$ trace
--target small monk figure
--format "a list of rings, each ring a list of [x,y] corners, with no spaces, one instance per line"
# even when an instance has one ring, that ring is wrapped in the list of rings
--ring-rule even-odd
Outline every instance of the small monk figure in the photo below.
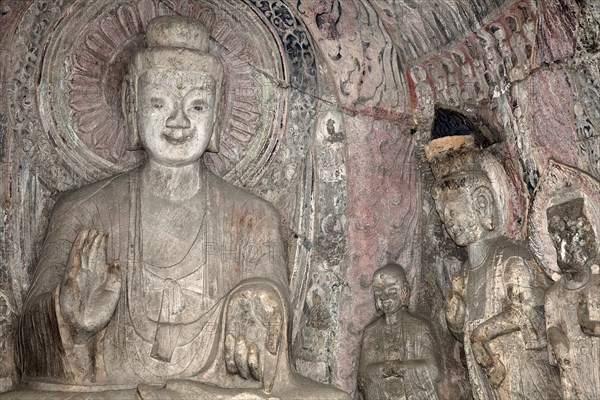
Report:
[[[439,399],[435,384],[440,380],[441,370],[438,346],[433,329],[429,321],[408,311],[408,305],[410,290],[403,267],[392,263],[376,271],[373,277],[373,286],[376,309],[384,313],[366,328],[363,336],[358,378],[359,388],[366,400],[400,399],[404,400]]]

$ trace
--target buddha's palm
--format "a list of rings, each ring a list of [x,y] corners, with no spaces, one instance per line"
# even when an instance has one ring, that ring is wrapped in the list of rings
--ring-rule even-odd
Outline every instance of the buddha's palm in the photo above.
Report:
[[[106,246],[108,235],[94,230],[84,230],[79,233],[72,247],[66,267],[66,272],[60,288],[60,302],[61,314],[69,328],[74,341],[78,343],[82,343],[106,326],[113,314],[118,301],[122,283],[120,264],[115,260],[109,266],[106,261]]]
[[[264,389],[268,392],[271,388],[275,372],[276,362],[283,326],[283,312],[278,295],[273,290],[258,286],[254,288],[251,287],[235,292],[230,300],[227,312],[225,347],[225,359],[227,370],[231,373],[238,374],[246,379],[254,379],[261,382]]]

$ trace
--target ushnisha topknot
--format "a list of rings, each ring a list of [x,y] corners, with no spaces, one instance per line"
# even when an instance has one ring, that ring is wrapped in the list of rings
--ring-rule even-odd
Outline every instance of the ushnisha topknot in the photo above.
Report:
[[[211,78],[218,87],[223,78],[223,67],[218,59],[209,53],[209,44],[210,36],[208,30],[199,20],[178,16],[161,16],[153,19],[149,22],[146,31],[147,48],[141,49],[136,53],[130,71],[132,76],[139,76],[141,72],[151,69],[158,69],[195,72],[204,74]]]
[[[205,26],[198,20],[189,18],[169,16],[161,16],[150,21],[147,27],[147,41],[148,47],[172,47],[185,48],[199,51],[203,53],[208,53],[209,49],[209,33]]]

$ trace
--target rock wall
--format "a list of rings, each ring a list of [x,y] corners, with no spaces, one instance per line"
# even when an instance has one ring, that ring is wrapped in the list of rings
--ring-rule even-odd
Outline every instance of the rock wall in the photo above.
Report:
[[[593,0],[528,0],[442,1],[326,0],[280,1],[140,0],[123,7],[117,0],[85,1],[7,0],[0,5],[0,122],[3,220],[0,253],[0,349],[0,391],[13,387],[18,379],[10,351],[13,332],[52,205],[60,193],[137,165],[142,157],[124,151],[120,115],[120,84],[129,51],[142,44],[145,24],[152,15],[174,13],[197,16],[210,24],[215,41],[210,48],[226,65],[231,106],[223,153],[207,161],[216,172],[270,200],[281,213],[289,246],[296,366],[303,374],[354,392],[361,331],[376,316],[369,282],[374,271],[389,261],[404,264],[413,290],[410,307],[433,320],[443,348],[445,376],[442,388],[445,398],[470,397],[459,346],[447,330],[442,309],[450,277],[464,259],[464,253],[451,242],[443,230],[428,192],[432,181],[421,152],[430,135],[436,108],[454,109],[470,116],[504,144],[507,157],[517,166],[515,185],[521,197],[521,217],[512,233],[516,238],[526,235],[527,202],[550,158],[580,168],[600,179],[600,125],[599,4]]]

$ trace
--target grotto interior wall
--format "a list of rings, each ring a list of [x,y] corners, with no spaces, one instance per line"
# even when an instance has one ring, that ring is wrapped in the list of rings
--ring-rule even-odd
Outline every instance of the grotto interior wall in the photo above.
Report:
[[[433,178],[423,158],[423,147],[429,140],[437,108],[459,111],[500,140],[508,161],[516,166],[514,181],[519,196],[511,235],[522,240],[527,234],[527,208],[535,187],[550,159],[579,168],[600,180],[600,113],[598,95],[600,89],[598,5],[591,1],[487,0],[483,1],[389,2],[384,0],[262,1],[138,0],[125,7],[117,0],[85,1],[7,0],[0,5],[0,120],[3,217],[0,280],[0,390],[7,391],[19,383],[12,352],[14,332],[52,206],[61,193],[139,165],[142,156],[124,151],[118,93],[129,53],[143,42],[144,25],[153,14],[191,14],[212,23],[213,47],[230,71],[231,124],[224,140],[225,151],[209,160],[215,172],[271,201],[281,214],[288,246],[293,308],[293,352],[297,369],[303,374],[351,392],[356,391],[356,372],[363,328],[376,316],[370,284],[373,271],[390,261],[404,265],[413,290],[409,307],[432,320],[441,343],[444,372],[442,391],[445,398],[471,397],[461,357],[461,346],[448,331],[442,307],[451,276],[465,259],[465,252],[455,246],[444,231],[429,193]]]

